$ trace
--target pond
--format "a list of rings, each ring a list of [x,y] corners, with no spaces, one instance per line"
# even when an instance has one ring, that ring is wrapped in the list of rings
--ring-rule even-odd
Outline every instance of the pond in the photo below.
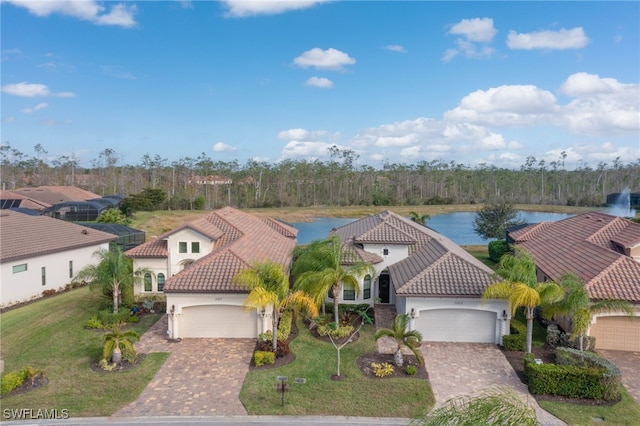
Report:
[[[485,245],[491,240],[484,240],[476,234],[473,228],[473,223],[476,212],[455,212],[445,214],[432,216],[428,223],[429,227],[444,235],[459,245]],[[326,238],[332,229],[348,224],[356,220],[355,218],[329,218],[323,217],[311,222],[290,223],[299,230],[298,239],[298,244],[307,244],[315,240]],[[529,223],[537,223],[545,221],[555,221],[565,219],[574,216],[573,214],[540,212],[518,211],[520,217]]]

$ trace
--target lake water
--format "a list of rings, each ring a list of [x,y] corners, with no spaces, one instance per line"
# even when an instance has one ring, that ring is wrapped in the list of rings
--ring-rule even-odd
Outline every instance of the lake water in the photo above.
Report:
[[[459,245],[485,245],[491,240],[485,240],[478,236],[473,229],[473,223],[476,212],[455,212],[446,214],[432,216],[428,223],[429,227],[444,235]],[[357,219],[351,218],[319,218],[312,222],[290,223],[299,230],[298,239],[298,244],[307,244],[313,241],[326,238],[332,229],[349,224]],[[537,223],[547,221],[555,221],[565,219],[575,215],[571,214],[538,212],[519,211],[519,217],[530,223]]]

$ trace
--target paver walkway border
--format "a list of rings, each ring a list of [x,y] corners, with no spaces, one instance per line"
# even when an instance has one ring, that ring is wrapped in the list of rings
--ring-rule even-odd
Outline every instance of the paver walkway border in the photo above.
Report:
[[[640,352],[606,350],[598,349],[597,352],[617,366],[621,370],[622,374],[621,382],[634,399],[640,404]]]
[[[135,345],[138,353],[169,352],[169,357],[136,401],[131,403],[116,413],[116,417],[141,416],[181,416],[246,415],[246,410],[240,401],[239,394],[248,370],[256,339],[218,339],[210,338],[184,339],[179,342],[171,343],[166,338],[167,320],[165,316],[149,329]]]

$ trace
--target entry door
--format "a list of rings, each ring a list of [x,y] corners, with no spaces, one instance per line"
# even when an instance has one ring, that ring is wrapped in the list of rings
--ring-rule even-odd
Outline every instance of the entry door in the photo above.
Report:
[[[380,299],[380,303],[388,304],[390,301],[390,277],[388,272],[382,272],[378,279],[378,296]]]

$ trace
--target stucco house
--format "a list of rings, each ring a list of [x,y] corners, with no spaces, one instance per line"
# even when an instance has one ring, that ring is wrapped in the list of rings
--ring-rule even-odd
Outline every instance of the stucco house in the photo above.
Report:
[[[9,210],[0,210],[0,267],[1,271],[0,292],[0,306],[5,307],[40,297],[45,290],[58,290],[65,287],[82,268],[96,261],[94,254],[97,250],[109,248],[109,243],[117,239],[115,235],[44,216],[32,216]]]
[[[168,334],[172,338],[201,337],[255,337],[271,328],[271,312],[248,311],[241,306],[249,291],[232,283],[233,277],[241,270],[251,267],[254,263],[269,260],[282,265],[288,271],[291,265],[293,251],[296,245],[297,229],[271,218],[259,218],[230,207],[210,212],[202,217],[157,237],[126,252],[134,261],[134,269],[147,268],[152,272],[145,276],[144,282],[133,290],[136,295],[165,294],[169,324]]]
[[[595,315],[587,334],[596,337],[596,349],[607,349],[633,351],[640,351],[640,224],[624,218],[593,211],[555,222],[544,222],[528,226],[508,233],[508,242],[527,249],[535,259],[539,281],[550,280],[558,282],[563,274],[574,272],[584,281],[590,298],[594,300],[611,299],[625,299],[633,304],[638,316],[630,317],[620,312],[611,312]],[[560,324],[564,329],[570,329],[570,324],[563,320]]]
[[[501,344],[503,334],[509,334],[509,311],[508,302],[501,300],[493,300],[482,303],[481,296],[485,288],[496,281],[492,270],[446,237],[433,230],[390,211],[386,211],[369,216],[333,230],[331,234],[338,235],[343,243],[343,251],[347,254],[343,262],[347,267],[355,258],[374,264],[375,275],[362,277],[360,294],[356,294],[353,288],[345,288],[342,297],[342,303],[378,303],[395,305],[397,313],[406,313],[412,318],[411,327],[421,332],[425,341],[472,342]]]

